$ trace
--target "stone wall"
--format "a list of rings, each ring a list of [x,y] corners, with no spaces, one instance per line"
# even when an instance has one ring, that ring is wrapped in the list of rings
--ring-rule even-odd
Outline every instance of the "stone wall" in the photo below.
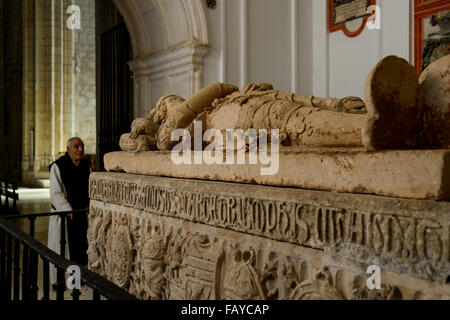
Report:
[[[91,206],[88,236],[89,244],[89,268],[142,299],[396,299],[450,299],[450,236],[449,202],[422,201],[272,187],[144,176],[115,173],[96,173],[91,176],[90,187]],[[371,264],[381,268],[381,289],[370,291],[366,284],[368,278],[367,269]]]
[[[37,96],[35,89],[37,84],[35,80],[36,70],[35,66],[37,58],[36,56],[35,21],[35,7],[33,1],[23,1],[24,7],[24,54],[23,65],[24,69],[23,74],[23,88],[24,86],[23,96],[22,144],[23,151],[22,164],[22,169],[25,173],[24,180],[28,180],[27,171],[34,172],[35,149],[34,144],[35,140],[33,135],[36,133],[35,120],[35,103]]]

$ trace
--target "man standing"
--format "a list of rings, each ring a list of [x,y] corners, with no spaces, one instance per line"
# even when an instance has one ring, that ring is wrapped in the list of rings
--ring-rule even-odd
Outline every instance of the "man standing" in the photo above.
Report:
[[[89,209],[89,186],[90,162],[85,159],[84,150],[84,143],[80,138],[75,137],[68,140],[66,154],[50,165],[50,192],[53,212],[63,212]],[[88,221],[87,214],[70,214],[67,219],[68,251],[66,245],[66,259],[69,255],[71,260],[81,265],[87,265],[88,260],[87,253],[88,246],[87,237]],[[60,254],[60,232],[61,220],[59,216],[52,216],[49,222],[48,247],[54,251]],[[53,267],[50,276],[51,283],[56,283],[56,269]]]

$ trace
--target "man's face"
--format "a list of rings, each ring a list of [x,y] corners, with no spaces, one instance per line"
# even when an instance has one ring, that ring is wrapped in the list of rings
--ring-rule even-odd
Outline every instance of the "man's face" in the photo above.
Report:
[[[70,148],[67,148],[67,151],[73,161],[79,161],[83,159],[84,157],[84,144],[82,140],[78,139],[74,139]]]
[[[148,259],[143,258],[143,262],[144,268],[144,273],[146,281],[146,284],[148,288],[153,294],[157,296],[161,296],[164,290],[165,284],[166,286],[166,281],[164,276],[164,272],[165,264],[162,260]]]

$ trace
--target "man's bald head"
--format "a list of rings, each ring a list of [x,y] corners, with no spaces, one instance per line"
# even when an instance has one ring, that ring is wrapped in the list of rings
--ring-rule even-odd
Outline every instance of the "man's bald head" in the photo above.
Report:
[[[73,161],[78,163],[80,161],[84,158],[84,143],[81,139],[77,137],[72,137],[74,138],[70,138],[67,142],[67,151],[72,160]]]

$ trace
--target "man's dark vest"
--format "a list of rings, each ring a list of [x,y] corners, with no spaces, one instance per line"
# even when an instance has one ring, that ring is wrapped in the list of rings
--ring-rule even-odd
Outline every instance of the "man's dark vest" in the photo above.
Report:
[[[61,178],[67,193],[68,201],[72,207],[73,210],[83,210],[88,208],[89,204],[89,184],[90,166],[90,162],[85,159],[81,160],[78,166],[74,164],[68,153],[53,163],[59,166]]]

